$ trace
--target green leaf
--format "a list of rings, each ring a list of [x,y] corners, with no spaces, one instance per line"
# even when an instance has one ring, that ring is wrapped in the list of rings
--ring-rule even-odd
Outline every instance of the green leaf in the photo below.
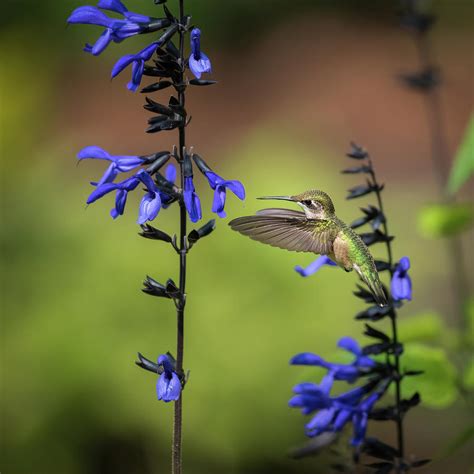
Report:
[[[398,328],[399,338],[403,343],[417,341],[417,342],[424,341],[433,341],[439,339],[443,332],[443,320],[439,314],[432,312],[428,312],[400,319]]]
[[[453,364],[449,360],[446,353],[443,349],[431,347],[427,345],[415,343],[405,344],[405,349],[401,359],[401,366],[403,370],[420,370],[424,371],[423,375],[404,378],[402,384],[402,393],[404,397],[408,397],[417,391],[420,393],[423,405],[433,408],[445,408],[452,404],[458,397],[459,393],[456,382],[456,370]]]
[[[428,206],[421,210],[418,219],[418,226],[421,234],[428,238],[449,236],[465,230],[471,226],[474,221],[474,211],[471,204],[439,204]]]
[[[474,357],[471,357],[471,358],[465,371],[463,375],[463,386],[468,389],[473,390],[474,390]]]
[[[452,167],[447,186],[448,192],[452,194],[456,193],[474,172],[474,116],[471,118],[466,130],[463,140],[457,152],[454,163]]]

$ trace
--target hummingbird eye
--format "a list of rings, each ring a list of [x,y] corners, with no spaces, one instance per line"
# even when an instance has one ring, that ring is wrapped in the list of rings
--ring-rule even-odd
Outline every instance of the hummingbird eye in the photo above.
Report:
[[[310,200],[304,200],[303,203],[304,205],[309,207],[310,206],[312,205],[312,201]]]

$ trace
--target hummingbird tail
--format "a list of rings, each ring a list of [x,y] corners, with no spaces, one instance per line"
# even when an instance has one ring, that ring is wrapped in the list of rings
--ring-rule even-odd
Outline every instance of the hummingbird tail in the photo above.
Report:
[[[361,278],[368,287],[374,298],[377,305],[381,307],[387,306],[388,304],[387,298],[378,274],[376,270],[363,271],[358,267],[354,266],[354,268],[357,272]]]

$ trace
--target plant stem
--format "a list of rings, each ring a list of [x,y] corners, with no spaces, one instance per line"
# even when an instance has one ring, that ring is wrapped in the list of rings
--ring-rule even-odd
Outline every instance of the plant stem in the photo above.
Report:
[[[436,84],[424,92],[426,109],[431,141],[431,154],[434,172],[436,176],[439,198],[446,204],[453,202],[454,198],[447,194],[446,183],[449,172],[448,163],[449,155],[444,134],[444,125],[438,88]],[[462,242],[458,235],[446,239],[446,243],[451,267],[452,287],[455,298],[456,311],[461,328],[466,329],[468,323],[465,313],[464,302],[468,299],[469,287],[465,269],[462,248]],[[415,42],[422,71],[427,71],[433,68],[432,55],[429,41],[425,34],[416,34]]]
[[[186,267],[187,245],[186,239],[187,229],[187,223],[186,208],[182,196],[180,202],[180,226],[179,249],[179,263],[180,267],[179,282],[180,297],[177,306],[177,349],[176,370],[179,375],[183,374],[184,340],[184,311],[186,300],[185,292],[186,280]],[[182,474],[182,404],[183,392],[181,392],[180,398],[174,402],[174,408],[173,439],[172,450],[172,474]],[[184,190],[184,158],[186,150],[185,129],[185,123],[179,127],[179,148],[178,152],[181,178],[181,190]],[[181,66],[181,74],[180,83],[183,84],[184,72],[184,36],[185,32],[180,27],[179,38],[179,46]],[[178,99],[181,106],[184,110],[185,102],[185,94],[181,89],[178,93]],[[179,0],[179,6],[180,24],[184,17],[184,0]]]
[[[399,457],[403,460],[404,454],[404,445],[403,422],[401,408],[401,382],[402,378],[400,372],[400,356],[397,351],[398,343],[397,320],[397,312],[391,301],[392,308],[390,316],[392,331],[392,341],[394,349],[394,364],[393,366],[395,370],[395,394],[397,411],[396,412],[397,416],[396,420],[397,432],[397,445]],[[370,170],[369,172],[373,182],[372,184],[376,187],[376,194],[379,210],[385,216],[381,193],[379,189],[372,161],[371,160],[370,155],[368,155],[368,161]],[[391,245],[391,241],[387,241],[386,245],[390,276],[392,278],[394,273],[393,262],[393,255]],[[388,238],[389,234],[388,225],[385,218],[382,225],[385,234]],[[397,473],[401,472],[400,466],[397,466]]]

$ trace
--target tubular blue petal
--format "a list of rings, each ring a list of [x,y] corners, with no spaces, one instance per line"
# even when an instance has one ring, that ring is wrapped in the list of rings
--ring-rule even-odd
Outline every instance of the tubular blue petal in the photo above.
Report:
[[[143,161],[140,157],[136,156],[116,156],[111,158],[115,162],[117,170],[121,172],[127,172],[132,170],[138,166],[142,165]]]
[[[318,355],[311,353],[301,353],[295,356],[290,360],[290,364],[295,365],[312,365],[326,367],[328,366],[328,363]]]
[[[125,12],[124,15],[127,19],[128,21],[136,23],[141,23],[146,24],[151,22],[152,21],[151,17],[144,15],[132,12]]]
[[[99,8],[123,14],[124,14],[129,11],[128,10],[124,4],[121,1],[117,0],[100,0],[97,6]]]
[[[191,221],[195,222],[199,221],[202,217],[201,206],[200,200],[198,196],[195,192],[195,190],[192,177],[185,177],[183,197],[186,208]]]
[[[309,382],[304,382],[299,384],[298,384],[294,387],[293,388],[293,392],[297,394],[305,393],[314,394],[321,394],[322,392],[321,388],[317,384]]]
[[[355,364],[359,367],[364,368],[369,368],[374,367],[378,364],[377,363],[376,361],[367,356],[358,356],[358,357]]]
[[[178,399],[180,395],[181,389],[181,385],[178,376],[174,372],[169,375],[165,371],[159,378],[157,384],[157,392],[158,400],[162,400],[166,402],[174,401]]]
[[[405,272],[409,270],[411,265],[410,266],[410,261],[409,257],[405,256],[401,258],[398,265],[398,269]]]
[[[149,192],[153,193],[158,192],[158,189],[155,183],[150,175],[144,170],[140,170],[136,175],[136,176],[147,188]]]
[[[104,174],[100,180],[97,184],[97,186],[101,186],[106,183],[112,183],[115,179],[118,173],[116,167],[114,163],[111,163]]]
[[[168,386],[168,399],[171,400],[178,400],[180,396],[181,390],[181,383],[177,374],[173,372],[172,375],[171,380]]]
[[[245,200],[245,189],[243,185],[240,181],[234,180],[224,181],[224,186],[228,189],[237,197],[241,200]]]
[[[173,368],[173,366],[170,359],[168,355],[163,354],[159,356],[157,360],[158,365],[162,365],[165,371],[170,372],[172,372]]]
[[[132,91],[136,91],[140,84],[144,69],[144,63],[151,58],[161,42],[154,42],[136,54],[127,55],[119,59],[114,66],[111,74],[112,78],[116,77],[121,72],[128,66],[133,63],[132,77],[131,81],[127,85],[128,89]]]
[[[391,282],[391,291],[393,299],[397,301],[402,300],[412,300],[412,287],[411,278],[407,275],[401,276],[396,272],[395,272]]]
[[[102,185],[95,188],[94,190],[89,196],[87,200],[87,204],[90,204],[101,198],[105,195],[114,190],[117,189],[117,185],[114,183],[106,183]]]
[[[189,67],[192,72],[196,78],[200,79],[202,73],[208,73],[212,72],[211,63],[209,59],[204,53],[201,53],[200,59],[196,59],[193,53],[189,58]]]
[[[107,27],[109,26],[111,22],[110,18],[97,8],[90,6],[82,6],[75,9],[69,17],[67,22],[73,24],[89,24]]]
[[[111,155],[107,152],[101,148],[97,146],[90,146],[83,148],[77,155],[79,160],[86,159],[100,159],[109,160],[111,159]]]
[[[132,77],[127,86],[129,90],[134,92],[139,88],[141,81],[144,69],[144,61],[142,60],[138,60],[133,63],[132,70]]]
[[[330,392],[332,388],[334,380],[334,376],[332,372],[331,372],[324,376],[319,385],[321,391],[327,395],[329,395]]]
[[[224,213],[224,216],[220,217],[225,217],[224,208],[226,199],[226,191],[224,187],[218,186],[215,190],[213,200],[212,208],[212,212],[214,212],[220,214]]]
[[[116,195],[115,206],[111,211],[111,215],[115,220],[118,216],[123,215],[125,208],[127,197],[128,194],[126,190],[120,189],[118,189]]]
[[[104,30],[104,31],[96,42],[92,47],[90,53],[95,56],[99,55],[99,54],[105,50],[112,40],[112,29],[108,28]]]
[[[365,438],[366,431],[367,429],[368,417],[367,413],[355,413],[353,416],[353,420],[354,432],[353,437],[351,441],[351,446],[360,446],[363,442]]]
[[[354,339],[350,337],[346,336],[346,337],[341,338],[338,342],[337,346],[350,352],[356,355],[360,355],[361,354],[361,350],[359,345],[357,341]]]
[[[139,211],[139,217],[137,221],[140,225],[144,224],[145,222],[154,220],[157,216],[161,208],[161,199],[159,193],[147,193],[142,199],[140,204]]]
[[[322,266],[327,265],[332,266],[336,266],[337,264],[333,262],[330,258],[325,255],[322,255],[305,268],[299,266],[295,266],[295,270],[303,277],[307,277],[317,272]]]
[[[113,78],[117,76],[120,73],[135,60],[135,55],[131,54],[122,57],[116,62],[112,70],[111,77]]]
[[[333,427],[334,431],[337,432],[341,431],[345,425],[350,419],[352,415],[352,411],[347,409],[341,409],[337,414],[334,420]]]
[[[200,40],[201,32],[199,28],[193,28],[190,35],[191,47],[192,55],[196,57],[196,59],[199,59],[201,54],[200,49]]]
[[[170,182],[174,184],[176,180],[177,175],[177,171],[175,166],[173,164],[169,164],[166,169],[165,172],[165,178]]]
[[[306,428],[308,431],[312,431],[316,429],[320,432],[326,430],[333,419],[335,414],[335,408],[331,407],[332,408],[322,409],[306,424]]]

